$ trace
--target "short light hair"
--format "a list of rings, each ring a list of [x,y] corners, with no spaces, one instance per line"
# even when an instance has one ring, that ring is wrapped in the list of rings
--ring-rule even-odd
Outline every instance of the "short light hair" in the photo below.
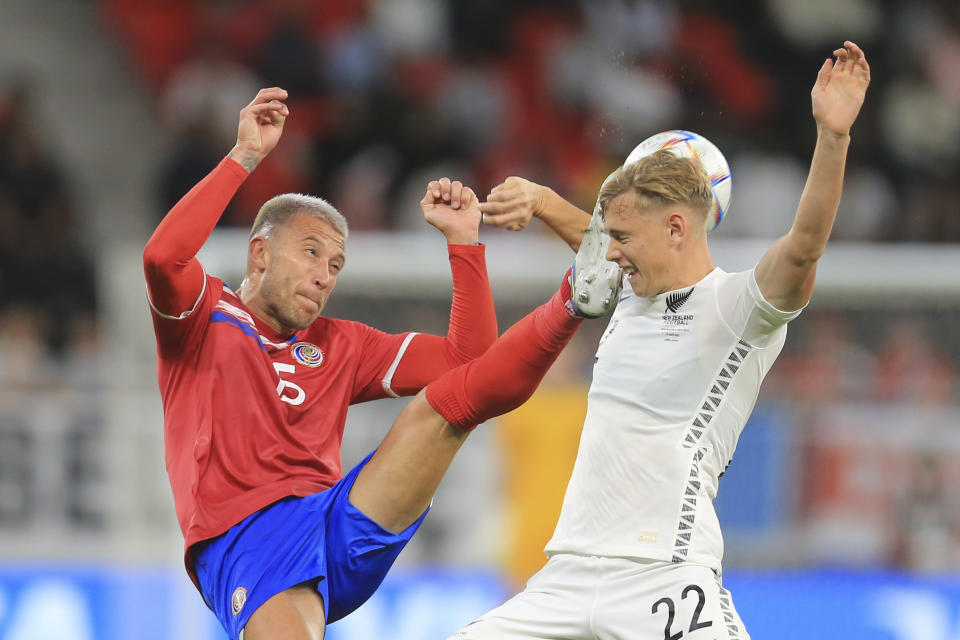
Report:
[[[348,233],[348,227],[346,219],[334,206],[327,201],[319,197],[295,193],[287,193],[273,197],[262,205],[254,221],[250,234],[250,238],[261,237],[268,237],[272,230],[282,225],[292,216],[299,213],[310,215],[328,223],[346,240]]]
[[[616,170],[601,187],[598,199],[603,216],[611,200],[631,190],[637,195],[639,210],[674,204],[685,205],[705,216],[713,208],[713,193],[710,179],[700,163],[690,158],[676,156],[670,150],[659,150],[631,164]]]

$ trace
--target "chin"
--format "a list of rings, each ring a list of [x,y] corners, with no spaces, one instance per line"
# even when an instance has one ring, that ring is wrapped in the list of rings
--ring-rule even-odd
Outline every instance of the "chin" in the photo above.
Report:
[[[301,315],[295,316],[292,315],[284,318],[283,323],[287,327],[293,332],[301,331],[310,327],[319,315],[318,313],[316,316],[305,316]]]
[[[310,327],[316,320],[320,316],[318,315],[301,320],[296,326],[296,331],[301,331],[306,329]]]

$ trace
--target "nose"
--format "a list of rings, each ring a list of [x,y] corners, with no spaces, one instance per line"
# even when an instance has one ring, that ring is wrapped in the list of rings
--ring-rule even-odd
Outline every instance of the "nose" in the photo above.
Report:
[[[319,289],[325,289],[329,287],[333,278],[329,264],[325,262],[319,265],[318,265],[314,272],[312,281],[315,287]]]
[[[605,257],[606,260],[612,262],[618,262],[622,254],[621,253],[617,245],[615,240],[611,239],[606,252]]]

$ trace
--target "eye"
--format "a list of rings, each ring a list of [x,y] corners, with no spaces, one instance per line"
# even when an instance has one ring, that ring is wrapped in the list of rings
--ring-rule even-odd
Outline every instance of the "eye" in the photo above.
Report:
[[[341,270],[343,265],[338,263],[331,263],[330,266],[330,271],[335,274],[339,273]]]
[[[309,255],[314,256],[318,255],[318,253],[316,249],[312,247],[309,247],[305,250]]]

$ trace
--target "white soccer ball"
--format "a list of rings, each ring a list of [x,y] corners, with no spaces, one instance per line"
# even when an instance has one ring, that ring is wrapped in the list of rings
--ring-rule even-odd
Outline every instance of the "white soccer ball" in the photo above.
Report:
[[[717,147],[702,135],[682,130],[672,130],[656,134],[646,139],[636,146],[624,162],[624,166],[631,164],[646,156],[662,149],[668,149],[677,156],[698,159],[710,178],[714,199],[714,210],[707,216],[706,229],[708,234],[718,226],[730,207],[732,181],[730,169],[723,155]]]

